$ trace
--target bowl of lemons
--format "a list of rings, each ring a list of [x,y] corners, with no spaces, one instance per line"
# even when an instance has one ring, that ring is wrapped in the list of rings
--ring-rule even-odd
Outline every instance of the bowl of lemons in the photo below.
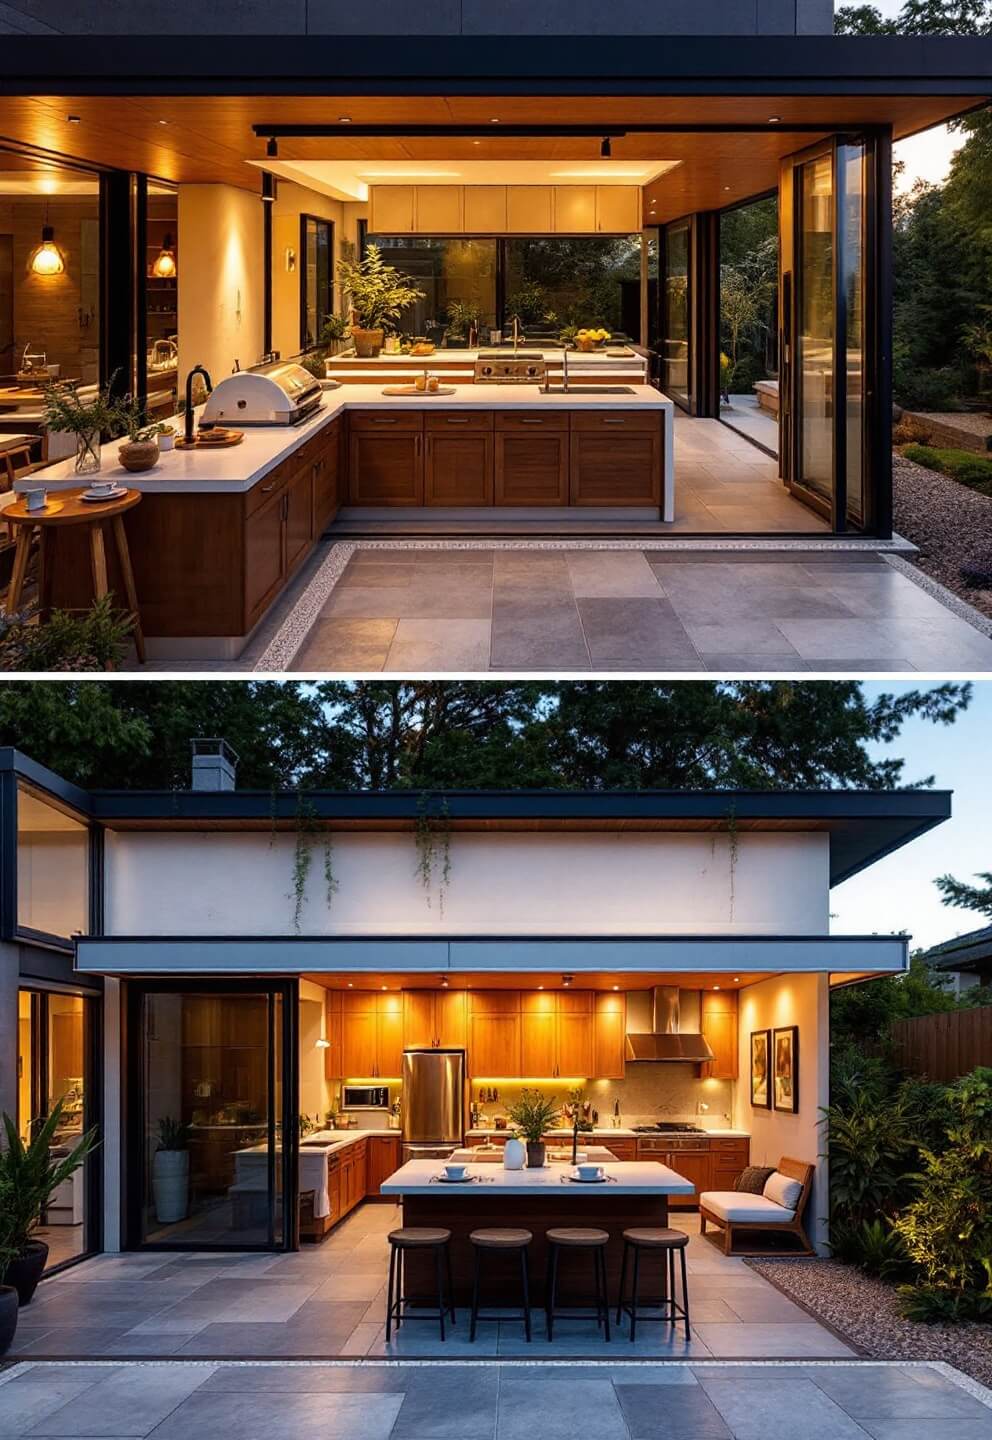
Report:
[[[576,332],[575,341],[576,348],[584,353],[593,351],[610,339],[610,332],[601,328],[581,328]]]

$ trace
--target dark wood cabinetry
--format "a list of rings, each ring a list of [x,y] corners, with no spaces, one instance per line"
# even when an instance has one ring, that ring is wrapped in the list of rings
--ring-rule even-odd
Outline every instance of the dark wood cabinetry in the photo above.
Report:
[[[659,1161],[694,1183],[693,1195],[669,1196],[669,1206],[674,1209],[688,1209],[697,1207],[701,1192],[709,1190],[732,1191],[734,1181],[749,1162],[749,1138],[702,1136],[692,1138],[691,1144],[684,1150],[664,1151],[655,1139],[637,1141],[637,1159]]]
[[[349,415],[349,500],[352,505],[418,506],[424,503],[423,412],[401,411],[383,413],[360,411]]]
[[[491,412],[430,412],[425,418],[424,503],[429,506],[490,506],[493,502],[493,419]]]
[[[368,1138],[367,1145],[366,1188],[365,1193],[368,1198],[380,1198],[379,1188],[382,1183],[401,1166],[401,1144],[399,1135],[384,1137],[374,1136]]]
[[[662,465],[662,419],[659,412],[618,411],[573,411],[570,417],[570,476],[569,501],[572,505],[605,506],[659,506],[661,497]]]
[[[506,411],[497,413],[495,419],[495,459],[494,498],[496,504],[508,506],[563,505],[568,502],[569,452],[569,426],[567,413],[559,412],[546,414]]]
[[[313,514],[312,533],[314,540],[318,540],[334,518],[338,509],[341,481],[343,421],[336,418],[324,432],[324,443],[313,464]]]

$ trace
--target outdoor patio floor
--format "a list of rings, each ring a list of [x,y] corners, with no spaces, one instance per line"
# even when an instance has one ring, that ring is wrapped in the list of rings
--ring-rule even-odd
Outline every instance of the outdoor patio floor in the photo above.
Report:
[[[481,1325],[475,1344],[469,1342],[467,1309],[442,1343],[436,1323],[420,1319],[404,1324],[387,1345],[383,1331],[388,1257],[387,1232],[399,1223],[399,1211],[390,1204],[361,1205],[325,1242],[288,1255],[146,1252],[97,1257],[43,1282],[33,1302],[22,1312],[11,1356],[30,1358],[167,1357],[248,1359],[370,1357],[422,1358],[585,1357],[791,1359],[852,1357],[855,1351],[738,1258],[727,1258],[699,1233],[696,1213],[673,1216],[673,1223],[691,1234],[688,1257],[692,1338],[659,1323],[641,1325],[632,1345],[626,1320],[608,1345],[593,1323],[583,1320],[557,1321],[552,1344],[544,1338],[543,1311],[533,1313],[533,1342],[527,1344],[519,1318]]]
[[[585,1435],[600,1440],[830,1440],[992,1440],[992,1395],[945,1366],[848,1362],[780,1366],[702,1362],[669,1365],[488,1363],[479,1365],[268,1363],[260,1365],[161,1362],[21,1364],[0,1378],[0,1436],[97,1437],[126,1436],[181,1440],[197,1434],[212,1440],[298,1440],[309,1433],[324,1440],[533,1440],[569,1440]]]

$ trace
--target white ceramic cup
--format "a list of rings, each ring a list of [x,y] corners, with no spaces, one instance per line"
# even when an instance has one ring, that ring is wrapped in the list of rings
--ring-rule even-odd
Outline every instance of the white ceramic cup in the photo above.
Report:
[[[466,1167],[465,1164],[460,1164],[446,1163],[444,1169],[446,1178],[450,1180],[462,1180],[465,1176]]]
[[[162,433],[157,437],[160,451],[170,451],[174,448],[175,440],[175,435],[171,433]]]
[[[111,495],[117,488],[117,482],[113,480],[103,479],[93,480],[88,488],[92,494]]]
[[[28,511],[36,511],[44,509],[47,503],[47,492],[43,487],[24,491],[26,507]]]
[[[584,1181],[594,1181],[602,1178],[603,1173],[601,1165],[587,1163],[576,1166],[578,1177]]]

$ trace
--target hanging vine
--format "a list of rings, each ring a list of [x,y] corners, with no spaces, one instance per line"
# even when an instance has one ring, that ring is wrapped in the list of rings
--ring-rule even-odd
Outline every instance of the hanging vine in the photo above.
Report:
[[[332,906],[333,897],[339,888],[339,882],[334,871],[333,843],[331,833],[327,832],[324,837],[323,852],[323,868],[325,884],[325,896],[328,909]]]
[[[445,896],[450,882],[451,868],[450,841],[450,814],[447,799],[442,798],[439,814],[435,816],[428,815],[428,798],[425,792],[419,798],[415,829],[415,841],[417,852],[416,872],[424,889],[426,904],[430,908],[432,904],[431,892],[436,871],[438,874],[438,890],[439,914],[444,915]]]
[[[732,923],[735,916],[736,886],[736,876],[739,854],[739,832],[735,805],[732,803],[728,813],[727,826],[729,857],[729,885],[730,919]]]

